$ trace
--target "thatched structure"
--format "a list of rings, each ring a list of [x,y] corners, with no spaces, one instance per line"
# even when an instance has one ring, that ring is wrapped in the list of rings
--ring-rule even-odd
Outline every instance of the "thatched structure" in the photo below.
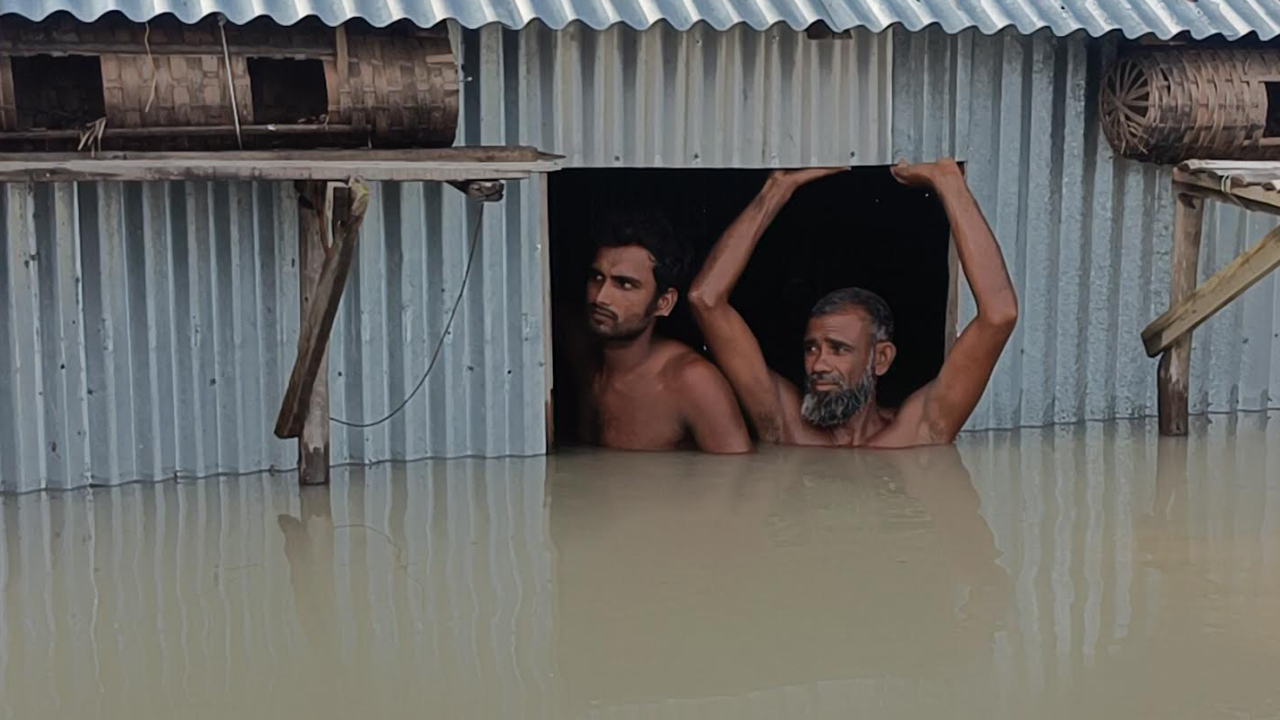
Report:
[[[0,143],[9,148],[66,150],[68,144],[130,149],[217,149],[231,147],[440,147],[453,143],[458,113],[457,67],[444,30],[424,30],[405,24],[379,30],[358,21],[331,29],[316,21],[284,27],[264,18],[243,26],[225,25],[212,16],[195,25],[185,25],[168,16],[143,24],[115,15],[85,24],[64,13],[39,23],[8,15],[0,20]]]
[[[1192,158],[1235,159],[1280,159],[1280,52],[1263,48],[1148,48],[1125,55],[1111,66],[1102,83],[1100,109],[1103,130],[1112,147],[1124,157],[1171,164]]]

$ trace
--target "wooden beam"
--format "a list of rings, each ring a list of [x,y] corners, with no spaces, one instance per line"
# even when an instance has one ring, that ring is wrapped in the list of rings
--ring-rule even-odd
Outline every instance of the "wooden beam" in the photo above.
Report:
[[[1280,215],[1280,193],[1254,186],[1230,187],[1230,192],[1224,192],[1220,183],[1213,178],[1181,170],[1174,170],[1175,191],[1199,195],[1206,198],[1229,204],[1236,204],[1250,210],[1276,215]]]
[[[530,146],[461,146],[444,148],[417,148],[393,150],[365,149],[320,149],[150,152],[146,151],[104,151],[91,158],[84,153],[67,152],[33,153],[0,153],[0,162],[23,161],[125,160],[152,161],[178,160],[192,162],[214,159],[249,160],[257,162],[271,162],[287,160],[320,161],[382,161],[395,160],[425,163],[534,163],[563,160],[562,156],[544,153]]]
[[[369,204],[369,191],[361,182],[349,184],[342,202],[335,202],[333,241],[326,253],[322,270],[300,331],[298,352],[285,395],[276,421],[275,434],[281,439],[299,437],[303,430],[311,404],[311,399],[327,350],[328,341],[355,254],[359,230]]]
[[[71,153],[0,154],[0,182],[39,182],[92,180],[134,181],[205,180],[314,180],[343,181],[355,177],[373,181],[448,181],[525,179],[533,173],[558,170],[560,158],[543,154],[531,148],[443,148],[431,150],[380,151],[376,150],[239,151],[191,153],[99,153],[94,157]]]
[[[318,182],[299,182],[298,186],[299,232],[299,278],[301,326],[305,326],[311,306],[314,302],[326,256],[325,233],[324,228],[329,219],[325,215],[325,184]],[[325,346],[308,403],[303,427],[298,439],[299,461],[299,482],[303,485],[323,485],[329,482],[330,450],[330,424],[329,415],[327,342]]]
[[[223,49],[221,44],[153,42],[149,48],[142,42],[128,40],[108,43],[98,42],[44,42],[37,40],[0,40],[0,51],[11,56],[52,55],[93,55],[188,56],[211,55],[221,57]],[[330,59],[335,57],[336,49],[332,46],[283,45],[277,46],[228,43],[228,50],[231,55],[238,56],[296,59]]]
[[[1204,201],[1201,197],[1185,194],[1176,194],[1171,265],[1170,307],[1176,306],[1192,293],[1196,285],[1202,230]],[[1187,428],[1191,338],[1188,334],[1163,353],[1157,371],[1159,429],[1161,434],[1174,436],[1186,434]]]
[[[1219,310],[1280,265],[1280,227],[1276,227],[1256,244],[1206,281],[1182,301],[1148,325],[1141,334],[1148,355],[1153,356],[1169,348],[1178,340],[1211,317]]]
[[[193,126],[161,126],[130,128],[126,127],[117,128],[107,127],[102,132],[103,139],[143,139],[154,138],[235,136],[235,125],[197,125]],[[252,136],[347,135],[355,133],[355,126],[347,124],[298,124],[241,125],[241,135]],[[81,137],[81,129],[65,130],[40,130],[0,131],[0,142],[72,140]],[[85,155],[81,154],[72,159],[85,159]],[[46,157],[42,153],[34,157]],[[102,158],[100,152],[95,158]]]
[[[228,160],[212,158],[195,165],[179,160],[160,162],[85,160],[61,163],[32,161],[19,164],[0,162],[0,182],[134,181],[223,180],[287,181],[292,180],[343,180],[356,177],[372,181],[447,181],[525,179],[533,172],[543,172],[557,168],[523,163],[420,163],[409,161],[371,161],[297,160],[275,161],[264,164],[253,160]]]
[[[460,182],[452,181],[447,183],[464,194],[469,198],[478,202],[496,202],[503,199],[505,187],[501,181],[492,180],[488,181],[472,181]]]
[[[6,130],[16,128],[17,124],[16,105],[10,57],[0,52],[0,129]]]

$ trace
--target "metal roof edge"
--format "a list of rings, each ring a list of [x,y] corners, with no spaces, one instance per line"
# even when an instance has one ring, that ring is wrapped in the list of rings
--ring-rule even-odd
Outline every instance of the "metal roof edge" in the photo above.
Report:
[[[1205,24],[1136,22],[1120,23],[1103,18],[1087,24],[1064,11],[1057,22],[1046,20],[1042,14],[1030,11],[977,13],[954,10],[949,17],[940,17],[923,10],[914,17],[895,17],[872,5],[893,4],[892,0],[855,0],[837,13],[734,13],[724,18],[712,15],[649,16],[639,12],[602,11],[586,12],[524,12],[511,5],[494,10],[491,3],[468,3],[446,0],[442,3],[393,4],[384,0],[356,0],[350,3],[325,0],[282,3],[274,7],[269,4],[239,0],[210,0],[165,4],[165,0],[104,0],[74,4],[66,0],[8,0],[0,14],[14,14],[38,21],[62,11],[89,23],[115,11],[135,22],[144,22],[163,15],[172,15],[182,22],[192,24],[212,15],[222,14],[238,25],[266,16],[285,26],[313,17],[332,27],[358,18],[380,28],[405,20],[421,27],[432,27],[451,20],[470,30],[495,25],[517,30],[538,22],[557,32],[577,24],[599,32],[620,25],[643,31],[663,22],[682,33],[703,24],[720,33],[744,26],[760,32],[782,25],[798,31],[822,22],[837,33],[861,28],[877,34],[900,26],[910,32],[922,32],[934,27],[953,35],[973,30],[990,37],[1011,30],[1023,36],[1047,31],[1061,38],[1082,32],[1095,39],[1118,31],[1129,39],[1151,36],[1164,41],[1185,35],[1197,41],[1218,37],[1232,42],[1252,36],[1264,42],[1280,36],[1280,6],[1273,24],[1263,28],[1206,20]],[[1026,0],[983,0],[988,3],[1018,5]],[[623,0],[614,0],[613,6],[629,5]]]

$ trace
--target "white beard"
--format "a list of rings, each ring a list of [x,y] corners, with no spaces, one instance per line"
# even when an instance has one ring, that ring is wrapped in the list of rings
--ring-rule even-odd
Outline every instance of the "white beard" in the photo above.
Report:
[[[873,400],[875,396],[876,377],[874,373],[874,355],[873,353],[862,376],[853,387],[842,387],[834,391],[816,392],[810,387],[802,398],[801,415],[808,423],[821,428],[829,428],[842,425]]]

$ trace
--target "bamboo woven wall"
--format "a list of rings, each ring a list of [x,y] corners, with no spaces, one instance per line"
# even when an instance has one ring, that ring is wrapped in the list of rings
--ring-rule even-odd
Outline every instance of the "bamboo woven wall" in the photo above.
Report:
[[[108,127],[233,125],[231,85],[226,82],[226,63],[217,55],[161,55],[157,57],[118,54],[101,56],[102,79]],[[235,101],[241,123],[251,124],[255,117],[245,57],[231,57]]]
[[[340,51],[335,66],[339,74],[335,105],[330,108],[332,122],[350,123],[358,128],[371,127],[376,135],[398,132],[425,144],[452,144],[457,118],[458,85],[456,68],[447,36],[426,34],[409,37],[381,37],[371,31],[340,33],[339,44],[346,43],[349,60],[343,64]],[[453,102],[440,102],[440,98],[451,98]]]
[[[316,145],[447,146],[453,143],[457,123],[459,90],[456,66],[446,32],[405,26],[376,28],[357,22],[331,29],[313,20],[284,28],[264,18],[243,26],[221,26],[212,18],[188,26],[168,17],[142,24],[112,15],[87,24],[60,14],[41,23],[6,17],[0,39],[0,141],[76,141],[75,131],[105,117],[104,146],[152,149],[222,147],[243,131],[246,146]],[[44,87],[44,77],[60,76],[65,82]],[[40,144],[17,149],[64,149]],[[175,128],[198,128],[185,136]],[[151,128],[167,128],[157,132],[137,132]]]

